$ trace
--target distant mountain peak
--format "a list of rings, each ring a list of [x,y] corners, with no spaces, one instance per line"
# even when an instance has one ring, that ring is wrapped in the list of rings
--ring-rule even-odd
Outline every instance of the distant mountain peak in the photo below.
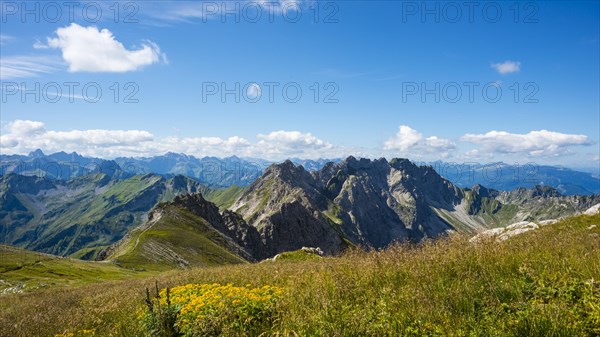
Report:
[[[28,156],[33,158],[37,158],[44,157],[45,155],[42,150],[38,148],[38,149],[35,150],[29,153]]]

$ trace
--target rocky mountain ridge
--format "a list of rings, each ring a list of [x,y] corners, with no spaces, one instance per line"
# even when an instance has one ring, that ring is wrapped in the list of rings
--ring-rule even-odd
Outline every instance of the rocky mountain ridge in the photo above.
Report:
[[[250,261],[273,257],[283,252],[300,250],[304,247],[318,247],[326,254],[336,254],[351,246],[380,249],[396,242],[409,241],[418,242],[426,238],[435,238],[453,231],[473,233],[497,226],[503,226],[520,221],[535,221],[575,214],[600,201],[600,196],[575,197],[562,195],[554,189],[545,186],[502,192],[477,185],[469,189],[460,189],[442,177],[431,166],[419,166],[405,159],[386,160],[382,159],[372,160],[350,157],[338,164],[328,163],[321,170],[310,172],[290,161],[270,166],[261,176],[238,196],[227,209],[220,210],[201,196],[181,196],[170,204],[190,212],[241,247],[251,258],[243,258]]]
[[[3,177],[1,187],[3,239],[10,243],[51,253],[90,258],[111,256],[113,249],[105,249],[145,222],[145,228],[156,223],[150,251],[170,252],[169,256],[187,256],[171,241],[165,245],[157,238],[173,229],[183,237],[196,237],[187,243],[188,251],[201,241],[212,247],[213,256],[216,251],[236,257],[229,260],[255,261],[307,247],[321,248],[325,254],[336,254],[351,246],[379,249],[401,241],[419,242],[425,238],[436,238],[452,231],[472,233],[521,221],[537,221],[575,214],[600,202],[600,196],[563,196],[555,189],[545,186],[509,191],[498,191],[479,185],[469,188],[459,188],[441,176],[430,166],[419,166],[406,159],[360,159],[350,157],[338,163],[327,163],[321,170],[309,171],[289,161],[269,166],[259,178],[246,188],[220,192],[208,189],[194,180],[181,176],[168,179],[154,175],[136,176],[126,179],[115,179],[106,175],[89,175],[67,182],[62,182],[30,177],[19,178],[36,183],[9,183],[13,178]],[[154,221],[153,214],[165,214],[166,206],[169,216]],[[116,245],[129,252],[131,247],[122,244],[127,238]],[[218,263],[213,259],[199,259],[200,263]],[[219,207],[207,200],[207,196],[219,201]],[[174,201],[154,207],[158,202]],[[174,229],[165,219],[177,225]],[[180,258],[189,262],[195,258]]]

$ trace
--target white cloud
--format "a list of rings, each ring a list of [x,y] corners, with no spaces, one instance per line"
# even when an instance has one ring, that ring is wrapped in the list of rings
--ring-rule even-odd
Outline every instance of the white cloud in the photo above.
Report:
[[[491,131],[484,134],[465,134],[460,140],[476,144],[481,145],[486,152],[506,154],[523,154],[531,156],[553,156],[567,154],[572,146],[591,145],[589,138],[585,135],[566,134],[544,130],[532,131],[526,134],[516,134],[503,131]]]
[[[491,65],[491,67],[497,71],[498,73],[503,75],[506,74],[514,73],[519,72],[521,67],[521,64],[522,63],[508,60],[501,63],[496,63]]]
[[[17,120],[6,124],[5,131],[0,138],[0,147],[3,153],[25,153],[40,148],[52,152],[56,152],[66,150],[75,151],[79,151],[84,154],[93,155],[105,155],[120,148],[129,147],[135,148],[139,144],[152,141],[154,136],[147,131],[133,130],[84,130],[58,131],[46,130],[44,124],[38,121],[22,120]]]
[[[7,124],[8,133],[11,134],[21,136],[32,136],[40,134],[45,132],[44,128],[44,124],[42,122],[26,120],[17,120]]]
[[[307,146],[315,147],[319,148],[326,147],[330,147],[332,145],[314,136],[310,133],[302,133],[298,131],[285,131],[282,130],[278,131],[274,131],[268,134],[260,134],[256,137],[266,142],[273,142],[277,144],[290,147]]]
[[[60,49],[64,60],[68,64],[70,72],[126,72],[138,70],[146,66],[166,60],[158,45],[150,41],[143,42],[140,48],[133,50],[129,50],[115,38],[112,32],[107,29],[99,30],[96,26],[84,27],[72,22],[71,25],[57,29],[55,38],[48,38],[46,46],[36,43],[34,48],[42,48],[46,47]]]
[[[11,57],[4,57],[0,58],[0,80],[7,80],[19,78],[35,77],[39,75],[56,71],[57,69],[58,60],[52,58],[39,56],[13,56]]]
[[[330,143],[322,140],[309,133],[304,133],[297,131],[288,131],[281,130],[275,131],[268,134],[260,134],[256,136],[259,140],[255,147],[254,156],[271,157],[292,157],[296,156],[321,157],[335,155],[337,149]]]
[[[439,138],[436,136],[432,136],[425,139],[425,144],[429,147],[438,150],[444,151],[448,151],[454,149],[456,146],[453,142],[447,139]]]
[[[401,125],[396,135],[388,139],[384,144],[384,150],[394,151],[393,157],[398,155],[398,154],[411,156],[412,157],[422,157],[423,154],[431,154],[443,157],[447,157],[451,151],[455,149],[456,145],[450,140],[433,136],[425,138],[423,135],[410,127],[405,125]]]
[[[384,149],[389,150],[394,150],[405,151],[414,146],[423,140],[423,136],[415,130],[405,125],[400,125],[399,130],[395,136],[387,140],[384,144]]]
[[[140,130],[69,130],[65,131],[49,130],[44,123],[38,121],[22,120],[15,120],[4,125],[0,138],[0,154],[25,154],[39,148],[48,153],[63,151],[70,152],[74,151],[83,155],[106,158],[112,158],[121,156],[134,157],[159,155],[169,152],[183,153],[199,157],[209,156],[224,157],[233,155],[271,160],[280,160],[293,157],[304,158],[339,158],[351,155],[359,157],[407,157],[414,160],[436,160],[442,158],[453,158],[457,160],[502,160],[501,158],[514,160],[528,156],[541,160],[569,155],[572,147],[592,144],[587,136],[565,134],[547,131],[534,131],[524,134],[512,134],[507,132],[493,131],[483,134],[467,134],[460,138],[461,141],[476,144],[460,154],[454,141],[435,136],[425,137],[420,133],[406,125],[401,125],[396,134],[384,143],[383,149],[363,149],[332,144],[310,133],[281,130],[256,135],[256,139],[250,140],[235,135],[227,138],[217,137],[187,137],[171,136],[157,139],[151,132]],[[590,155],[587,160],[599,160]]]
[[[264,135],[259,133],[255,142],[251,142],[239,136],[233,136],[228,138],[212,137],[168,137],[157,139],[151,132],[140,130],[79,130],[61,131],[47,130],[42,122],[26,120],[17,120],[7,123],[0,138],[0,152],[8,154],[16,153],[24,154],[39,148],[45,152],[74,151],[84,155],[111,158],[122,156],[146,156],[159,155],[168,152],[184,153],[198,157],[209,156],[216,156],[220,157],[232,155],[277,160],[295,156],[304,158],[337,157],[348,153],[349,149],[335,146],[308,133],[303,133],[296,131],[275,131]]]

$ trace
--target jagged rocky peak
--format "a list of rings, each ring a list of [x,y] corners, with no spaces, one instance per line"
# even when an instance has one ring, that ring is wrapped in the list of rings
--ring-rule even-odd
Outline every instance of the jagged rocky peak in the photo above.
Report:
[[[217,206],[204,198],[201,193],[196,193],[192,194],[183,194],[175,197],[171,204],[175,206],[182,207],[203,218],[220,230],[224,229],[223,226],[223,222]]]
[[[390,166],[398,170],[406,171],[409,172],[413,172],[419,168],[418,166],[409,160],[405,158],[394,158],[390,160]]]
[[[273,175],[284,180],[295,179],[302,177],[310,177],[310,173],[304,169],[301,165],[295,165],[291,160],[287,160],[282,163],[278,164],[273,164],[268,167],[262,176]]]
[[[353,156],[350,156],[342,162],[340,166],[345,167],[352,170],[368,170],[374,168],[383,167],[387,167],[388,163],[386,159],[382,158],[373,160],[366,158],[362,158],[358,159]]]
[[[562,195],[558,190],[550,186],[540,185],[536,185],[532,190],[532,196],[535,197],[542,197],[546,198],[551,197],[561,197]]]
[[[474,196],[481,197],[479,198],[487,197],[485,198],[495,197],[498,195],[498,191],[491,189],[486,188],[485,186],[479,184],[475,184],[470,190]]]

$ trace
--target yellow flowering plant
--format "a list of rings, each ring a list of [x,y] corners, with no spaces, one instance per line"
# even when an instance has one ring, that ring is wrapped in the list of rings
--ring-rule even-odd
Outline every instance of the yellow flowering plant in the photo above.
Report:
[[[282,289],[269,285],[253,289],[250,285],[240,286],[213,284],[189,284],[169,289],[164,289],[159,292],[146,311],[146,322],[155,322],[148,325],[152,334],[164,336],[166,326],[156,320],[156,314],[168,317],[165,313],[174,313],[174,322],[172,332],[165,335],[196,336],[216,336],[220,335],[257,336],[264,332],[269,330],[273,323],[277,303],[282,295]]]

